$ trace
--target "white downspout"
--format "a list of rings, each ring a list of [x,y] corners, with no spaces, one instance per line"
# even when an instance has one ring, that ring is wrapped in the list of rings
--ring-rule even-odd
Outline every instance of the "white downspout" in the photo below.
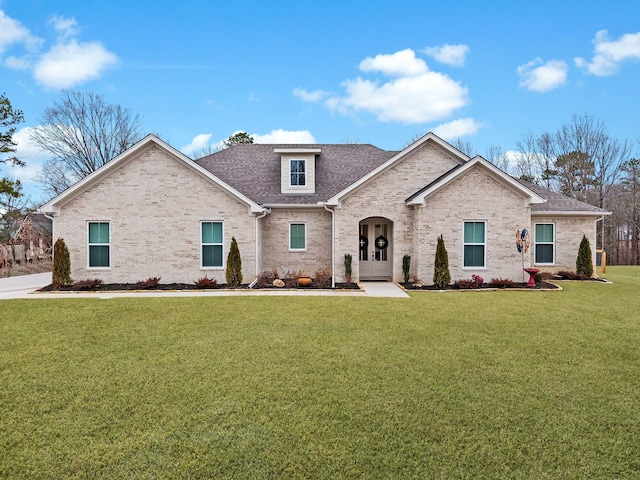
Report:
[[[335,277],[336,275],[335,271],[336,263],[335,240],[335,213],[333,209],[328,208],[325,201],[323,204],[325,210],[331,212],[331,227],[332,225],[331,234],[332,238],[331,242],[332,246],[332,288],[335,288]]]
[[[270,209],[266,209],[259,215],[255,217],[256,222],[255,223],[256,227],[255,228],[255,239],[256,237],[255,246],[255,266],[256,272],[255,271],[256,278],[256,282],[260,271],[260,239],[259,224],[259,220],[265,217],[269,212],[270,214]]]

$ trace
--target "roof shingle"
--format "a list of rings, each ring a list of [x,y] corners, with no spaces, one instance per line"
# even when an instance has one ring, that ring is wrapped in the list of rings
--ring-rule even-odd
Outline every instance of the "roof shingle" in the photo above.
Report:
[[[197,163],[240,192],[262,205],[281,204],[313,204],[324,202],[373,170],[398,152],[386,151],[369,144],[314,144],[294,145],[272,144],[239,144],[197,160]],[[281,154],[273,152],[279,148],[318,148],[322,150],[316,157],[316,182],[314,194],[284,194],[280,192],[281,179],[280,160]]]

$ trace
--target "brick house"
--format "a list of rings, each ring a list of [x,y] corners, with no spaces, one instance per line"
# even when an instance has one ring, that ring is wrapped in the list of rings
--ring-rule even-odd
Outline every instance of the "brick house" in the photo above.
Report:
[[[430,132],[401,151],[385,151],[371,145],[288,145],[240,144],[194,161],[151,134],[129,149],[40,208],[54,219],[54,238],[64,237],[71,255],[73,279],[101,278],[105,282],[133,282],[150,277],[161,277],[163,282],[189,283],[206,275],[225,283],[225,263],[232,237],[236,237],[242,257],[244,280],[250,282],[261,270],[300,271],[312,276],[320,269],[330,269],[335,282],[344,282],[343,255],[353,255],[353,280],[402,281],[402,257],[411,254],[411,274],[430,284],[437,239],[442,234],[448,251],[452,280],[470,278],[472,274],[518,280],[522,278],[522,259],[515,246],[515,231],[526,228],[530,233],[531,248],[525,257],[525,265],[549,270],[574,269],[578,246],[584,234],[595,248],[596,222],[609,212],[512,178],[479,156],[470,158]]]

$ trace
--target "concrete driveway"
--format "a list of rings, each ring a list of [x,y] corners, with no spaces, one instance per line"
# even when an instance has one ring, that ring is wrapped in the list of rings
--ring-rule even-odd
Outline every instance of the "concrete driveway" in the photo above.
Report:
[[[50,284],[52,280],[52,276],[50,272],[44,273],[11,277],[4,278],[0,278],[0,299],[15,298],[20,298],[32,291],[43,287]]]

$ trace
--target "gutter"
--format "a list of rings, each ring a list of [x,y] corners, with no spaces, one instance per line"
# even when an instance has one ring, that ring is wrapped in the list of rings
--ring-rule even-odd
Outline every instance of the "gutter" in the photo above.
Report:
[[[335,267],[336,263],[335,240],[335,211],[329,208],[328,207],[325,201],[322,205],[326,211],[331,212],[331,221],[332,251],[332,288],[335,288]]]
[[[260,249],[259,220],[265,217],[266,215],[271,213],[271,210],[266,207],[260,215],[256,215],[255,220],[255,229],[256,227],[255,234],[255,258],[256,280],[254,281],[255,283],[260,272]],[[253,282],[251,286],[256,285]]]

